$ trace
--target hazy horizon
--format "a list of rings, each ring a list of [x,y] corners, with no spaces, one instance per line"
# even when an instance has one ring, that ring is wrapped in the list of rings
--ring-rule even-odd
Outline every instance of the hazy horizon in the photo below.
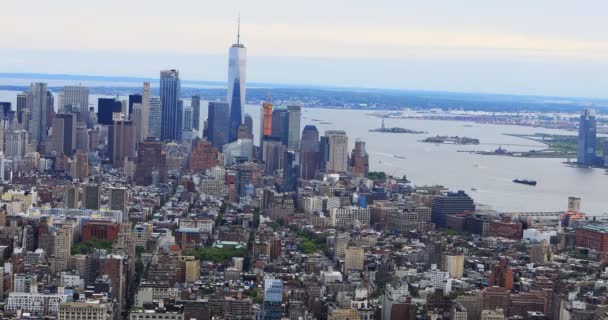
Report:
[[[330,2],[314,0],[303,3],[288,3],[276,0],[252,3],[247,1],[217,2],[182,0],[169,2],[136,0],[127,2],[112,0],[92,3],[73,0],[59,0],[32,5],[14,1],[2,4],[6,8],[0,14],[0,72],[147,77],[156,78],[160,69],[177,68],[185,80],[226,81],[228,48],[236,39],[236,20],[240,11],[242,26],[241,39],[248,49],[247,82],[302,85],[550,96],[608,98],[608,37],[603,14],[608,5],[601,1],[589,1],[586,6],[566,1],[495,1],[469,0],[460,2],[433,0],[423,2],[338,0]]]

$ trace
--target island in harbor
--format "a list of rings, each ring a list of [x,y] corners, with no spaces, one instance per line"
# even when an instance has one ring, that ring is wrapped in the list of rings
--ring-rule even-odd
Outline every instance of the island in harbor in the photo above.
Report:
[[[470,145],[476,145],[480,144],[480,143],[479,139],[466,137],[452,136],[438,136],[440,135],[433,137],[429,137],[420,141],[423,142],[428,143],[447,144]]]
[[[414,134],[424,134],[428,132],[412,130],[404,128],[397,127],[393,127],[391,128],[383,128],[371,129],[368,131],[373,132],[391,133],[395,133]]]
[[[371,132],[394,133],[411,134],[424,134],[428,133],[424,131],[419,131],[398,127],[386,127],[384,122],[384,118],[382,118],[382,123],[381,128],[373,129],[368,130]]]

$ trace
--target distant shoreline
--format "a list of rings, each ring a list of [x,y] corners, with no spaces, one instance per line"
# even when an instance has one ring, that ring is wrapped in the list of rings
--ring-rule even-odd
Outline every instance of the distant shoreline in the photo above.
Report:
[[[404,109],[427,110],[434,109],[497,112],[576,112],[590,106],[604,112],[608,112],[608,99],[507,94],[455,92],[442,91],[407,90],[355,87],[346,87],[298,84],[260,83],[251,82],[247,84],[247,100],[251,103],[266,101],[270,94],[275,102],[297,103],[307,107],[315,108],[319,107],[341,109],[398,111]],[[153,94],[158,91],[158,78],[117,76],[72,75],[60,74],[22,73],[0,73],[0,90],[21,91],[28,88],[30,82],[40,81],[47,82],[51,91],[58,91],[65,85],[77,85],[81,82],[91,89],[92,94],[114,95],[129,92],[136,92],[141,90],[140,82],[151,81]],[[182,97],[188,97],[197,93],[203,99],[212,101],[226,99],[226,83],[222,81],[182,80]]]

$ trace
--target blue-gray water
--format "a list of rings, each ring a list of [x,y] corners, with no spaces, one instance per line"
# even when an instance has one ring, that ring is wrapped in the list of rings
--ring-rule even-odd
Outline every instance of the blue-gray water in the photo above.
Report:
[[[326,129],[343,129],[348,133],[351,149],[356,138],[366,141],[369,154],[371,171],[381,171],[400,176],[404,174],[417,185],[428,185],[441,184],[453,189],[464,189],[479,203],[489,205],[499,211],[564,211],[567,207],[567,197],[572,196],[582,197],[582,210],[588,214],[597,215],[607,212],[605,194],[608,187],[608,177],[602,169],[570,168],[562,163],[566,159],[540,159],[487,156],[457,152],[457,150],[494,150],[500,145],[514,151],[526,151],[534,147],[515,147],[508,144],[536,145],[540,148],[541,144],[528,140],[504,135],[504,133],[529,134],[538,133],[576,134],[572,132],[517,126],[505,126],[446,121],[392,119],[386,120],[386,125],[403,127],[416,130],[427,131],[429,135],[390,134],[367,131],[380,126],[380,119],[368,115],[366,111],[328,109],[308,109],[303,110],[302,127],[306,124],[315,124],[322,135]],[[482,144],[477,146],[439,145],[417,142],[426,137],[436,135],[455,135],[479,138]],[[258,141],[260,106],[247,106],[245,111],[253,116],[255,141]],[[527,178],[537,180],[539,184],[535,187],[512,183],[513,178]],[[0,101],[14,101],[16,92],[0,91]],[[201,118],[206,119],[206,105],[202,103]],[[332,124],[321,124],[311,119],[319,119]],[[90,103],[96,103],[97,96],[91,96]],[[405,156],[404,160],[393,155]]]

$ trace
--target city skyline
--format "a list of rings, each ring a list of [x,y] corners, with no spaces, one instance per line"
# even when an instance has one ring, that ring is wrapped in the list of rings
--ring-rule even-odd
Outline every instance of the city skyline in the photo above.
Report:
[[[184,79],[225,81],[225,49],[234,40],[238,11],[242,17],[241,33],[249,45],[249,81],[257,82],[373,87],[377,88],[438,90],[597,97],[605,97],[606,80],[602,76],[608,68],[608,41],[601,31],[603,3],[597,1],[583,7],[560,1],[515,4],[504,2],[488,3],[470,0],[465,4],[434,1],[423,4],[382,1],[375,7],[363,2],[322,4],[324,15],[312,10],[316,4],[291,6],[273,1],[267,3],[273,10],[243,2],[214,5],[213,14],[207,13],[207,3],[180,1],[180,11],[162,18],[172,28],[166,28],[141,21],[158,18],[170,9],[171,4],[153,2],[143,7],[137,0],[126,4],[108,1],[92,10],[74,1],[64,0],[25,9],[22,4],[9,2],[1,23],[7,25],[0,33],[3,37],[0,68],[8,72],[33,72],[108,75],[133,75],[153,77],[158,69],[171,67],[182,70]],[[22,16],[13,13],[27,11],[36,23],[20,25],[19,29],[9,28]],[[45,33],[39,33],[37,26],[52,17],[71,15],[72,19],[57,19],[45,25]],[[163,46],[153,39],[159,36],[172,37],[173,46]],[[109,16],[116,18],[116,24],[104,23]],[[139,12],[136,16],[125,16],[127,12]],[[592,82],[582,85],[582,80],[593,78]],[[88,37],[77,37],[85,31]]]

